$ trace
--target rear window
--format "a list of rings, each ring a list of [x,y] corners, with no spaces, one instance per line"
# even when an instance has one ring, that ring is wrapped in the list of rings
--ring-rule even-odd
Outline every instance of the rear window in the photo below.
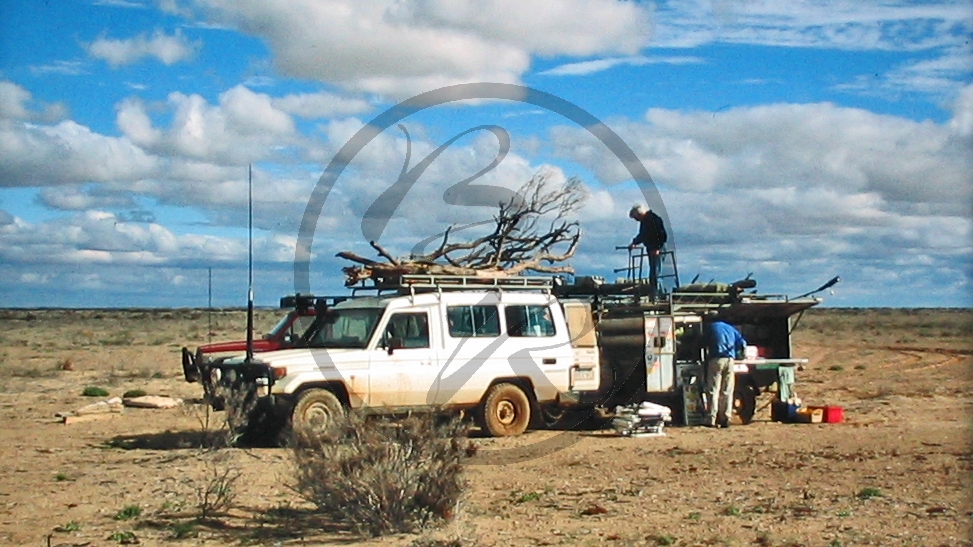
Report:
[[[547,306],[529,305],[525,306],[505,306],[505,312],[508,334],[512,337],[549,337],[555,335],[555,327],[550,310]]]
[[[447,307],[447,318],[449,335],[456,338],[463,337],[495,337],[500,335],[500,327],[497,307],[490,305],[474,305],[470,306],[453,306]]]

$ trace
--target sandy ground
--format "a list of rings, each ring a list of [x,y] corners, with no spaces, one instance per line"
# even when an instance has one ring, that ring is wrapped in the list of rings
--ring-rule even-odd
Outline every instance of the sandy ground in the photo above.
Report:
[[[844,406],[844,424],[782,424],[771,422],[765,407],[752,424],[728,429],[667,428],[665,437],[626,439],[601,431],[536,431],[514,439],[475,439],[481,450],[467,465],[468,492],[452,524],[438,531],[365,540],[341,528],[288,519],[287,509],[301,504],[288,487],[289,453],[284,449],[199,450],[201,431],[211,429],[204,408],[191,404],[176,410],[126,410],[122,415],[71,425],[58,424],[53,415],[94,401],[80,394],[86,385],[104,386],[115,396],[135,388],[192,399],[200,395],[199,387],[182,381],[178,351],[182,345],[239,337],[244,321],[242,312],[208,313],[189,310],[133,311],[0,311],[0,475],[0,545],[117,545],[136,541],[143,545],[435,545],[533,546],[538,545],[823,545],[971,545],[973,461],[970,439],[973,312],[934,310],[816,310],[804,317],[795,335],[795,353],[812,361],[798,376],[798,392],[808,403]],[[233,510],[209,524],[191,526],[200,489],[220,469],[238,470]],[[262,311],[259,327],[270,327],[277,313]]]

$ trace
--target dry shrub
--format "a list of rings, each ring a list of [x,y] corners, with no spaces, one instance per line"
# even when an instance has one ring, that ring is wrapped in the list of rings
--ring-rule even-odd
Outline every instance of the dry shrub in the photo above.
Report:
[[[379,418],[368,419],[359,413],[348,413],[323,431],[298,430],[293,432],[291,444],[296,481],[295,491],[314,506],[320,514],[338,522],[350,525],[363,535],[371,536],[418,531],[430,524],[451,520],[465,484],[462,475],[462,460],[468,452],[467,428],[457,420],[440,422],[432,415],[415,415],[396,421]]]
[[[218,452],[205,460],[203,475],[200,479],[192,481],[193,490],[195,495],[196,507],[199,512],[199,520],[204,521],[223,515],[234,505],[236,497],[236,483],[241,475],[226,452]]]

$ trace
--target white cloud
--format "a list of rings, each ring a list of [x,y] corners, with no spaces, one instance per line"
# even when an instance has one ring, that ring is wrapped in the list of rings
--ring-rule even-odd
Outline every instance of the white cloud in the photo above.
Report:
[[[130,196],[100,192],[75,186],[63,186],[56,189],[52,188],[43,188],[38,195],[38,201],[49,208],[64,210],[83,211],[90,209],[103,209],[109,207],[123,207],[130,208],[135,207],[135,203]]]
[[[453,84],[482,81],[516,83],[529,68],[531,54],[583,56],[618,53],[632,54],[648,43],[648,12],[637,3],[593,0],[579,2],[528,0],[496,0],[492,2],[416,0],[399,2],[389,0],[341,1],[296,1],[266,0],[243,3],[227,0],[197,0],[220,23],[234,25],[265,40],[274,52],[274,63],[284,74],[339,84],[345,88],[399,98]]]
[[[31,73],[35,75],[44,75],[53,74],[74,76],[83,75],[88,73],[87,69],[84,63],[80,61],[76,61],[57,60],[52,63],[44,65],[34,65],[30,66]]]
[[[733,191],[740,188],[819,187],[851,192],[874,192],[892,205],[903,208],[928,207],[937,214],[966,215],[971,193],[969,174],[973,169],[970,139],[953,129],[962,126],[962,108],[950,124],[920,122],[822,103],[809,105],[783,104],[732,109],[719,112],[682,112],[659,109],[648,110],[645,123],[618,122],[616,129],[641,158],[655,180],[665,188],[700,191]],[[559,128],[552,136],[561,153],[590,167],[604,181],[610,183],[631,178],[615,157],[583,130]]]
[[[949,123],[951,130],[961,137],[970,137],[973,133],[973,83],[963,88],[956,99],[953,106],[953,116]]]
[[[0,119],[10,119],[23,120],[29,117],[26,104],[31,98],[30,92],[20,86],[8,81],[0,81]]]
[[[399,2],[389,11],[391,23],[410,23],[417,27],[468,30],[487,39],[510,44],[542,56],[586,56],[607,52],[635,53],[645,46],[649,37],[648,13],[635,3],[598,0],[553,1],[549,0],[495,0],[487,2],[475,0],[418,0],[411,2]]]
[[[29,224],[19,220],[0,228],[0,255],[4,262],[26,264],[73,264],[82,265],[90,263],[136,266],[190,265],[243,263],[247,253],[246,239],[194,234],[177,235],[159,224],[126,222],[113,214],[94,209],[75,215],[37,224]],[[293,257],[293,243],[284,238],[274,236],[257,241],[254,248],[273,261],[286,261],[287,256]]]
[[[656,32],[652,44],[662,47],[689,47],[716,42],[795,47],[821,47],[857,50],[911,51],[962,44],[971,28],[969,5],[965,2],[918,3],[901,0],[878,3],[864,3],[853,0],[814,0],[797,3],[781,3],[765,0],[745,2],[691,0],[660,4],[653,13]]]
[[[19,85],[9,81],[0,81],[0,124],[7,120],[23,120],[47,122],[59,121],[67,116],[67,108],[61,103],[42,103],[34,100],[30,92]]]
[[[103,36],[85,47],[91,56],[106,61],[111,67],[115,68],[137,62],[146,57],[152,57],[166,65],[171,65],[190,58],[201,45],[201,42],[190,42],[178,29],[173,35],[168,35],[163,31],[157,30],[149,37],[143,34],[132,38],[124,39],[112,39]]]
[[[135,0],[94,0],[93,5],[114,7],[121,8],[128,8],[143,9],[147,7],[145,3]]]
[[[697,64],[705,62],[702,58],[693,56],[668,56],[664,57],[658,56],[651,57],[645,56],[631,56],[627,57],[613,57],[565,64],[537,73],[541,75],[554,76],[583,76],[611,69],[617,66],[640,66],[652,64],[670,64],[674,65]]]
[[[127,139],[100,135],[72,121],[65,121],[52,126],[44,126],[11,121],[0,121],[0,186],[41,186],[55,184],[86,182],[105,182],[119,180],[135,180],[153,172],[159,159],[150,156]]]
[[[351,99],[324,92],[318,93],[294,94],[273,99],[273,105],[283,111],[300,117],[309,119],[356,115],[370,111],[373,107],[366,101],[359,99]]]
[[[214,162],[243,164],[274,156],[275,147],[293,144],[296,135],[293,121],[288,113],[276,107],[268,95],[255,93],[242,86],[237,86],[219,95],[219,105],[209,105],[202,96],[173,93],[168,96],[168,105],[172,112],[171,126],[165,130],[154,127],[145,105],[139,100],[126,100],[118,106],[117,124],[124,135],[146,150],[163,155],[173,154],[183,157]]]
[[[780,3],[764,0],[743,2],[696,0],[660,3],[653,13],[654,33],[652,45],[665,48],[692,48],[709,44],[739,44],[775,47],[860,51],[906,52],[922,56],[881,74],[869,72],[835,85],[836,89],[870,95],[880,95],[895,101],[903,91],[926,93],[938,98],[951,96],[957,88],[967,83],[973,61],[973,49],[969,41],[973,26],[969,1],[964,0],[932,3],[895,0],[878,3],[849,0],[813,0],[801,2]]]
[[[958,286],[968,286],[973,248],[973,222],[969,218],[973,197],[973,141],[970,134],[973,106],[973,92],[965,89],[956,103],[952,120],[937,125],[826,104],[759,106],[711,113],[649,110],[643,122],[616,121],[613,126],[643,161],[660,188],[685,282],[696,273],[722,280],[752,271],[769,285],[795,294],[838,273],[850,284],[871,283],[861,272],[897,273],[885,288],[890,297],[874,291],[870,297],[888,305],[915,305],[914,286],[924,291],[922,298],[945,305]],[[585,235],[578,262],[608,267],[624,267],[625,257],[610,249],[627,242],[636,229],[625,217],[625,209],[634,201],[644,201],[621,162],[583,129],[560,127],[551,133],[557,152],[586,166],[610,187],[612,200],[582,212]],[[943,279],[944,286],[931,286],[929,278]]]

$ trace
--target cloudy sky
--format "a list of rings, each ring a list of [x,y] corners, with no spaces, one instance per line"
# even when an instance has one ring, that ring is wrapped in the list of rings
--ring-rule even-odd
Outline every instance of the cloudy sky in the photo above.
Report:
[[[839,274],[843,280],[825,300],[832,306],[971,306],[973,178],[973,1],[712,1],[646,2],[603,0],[79,0],[50,2],[0,1],[0,306],[206,306],[211,267],[215,305],[244,305],[247,287],[248,164],[253,166],[255,286],[257,305],[269,305],[296,288],[294,263],[302,220],[314,220],[310,288],[317,293],[341,293],[340,249],[370,255],[366,233],[398,255],[447,228],[490,218],[494,211],[481,200],[450,200],[445,190],[485,170],[472,184],[514,189],[535,173],[582,179],[590,195],[578,218],[585,236],[573,264],[579,272],[613,278],[627,257],[614,246],[627,244],[637,228],[625,215],[633,203],[647,199],[667,217],[682,279],[733,281],[752,272],[761,293],[800,294]],[[362,223],[365,213],[403,174],[429,158],[383,230]],[[608,128],[633,151],[658,190],[635,183],[631,165],[601,138]],[[487,83],[518,85],[502,98],[476,96],[449,85]],[[360,144],[337,177],[320,177],[347,143]],[[432,98],[409,111],[389,110],[402,100],[432,91]],[[319,211],[308,205],[314,189],[329,189]]]

